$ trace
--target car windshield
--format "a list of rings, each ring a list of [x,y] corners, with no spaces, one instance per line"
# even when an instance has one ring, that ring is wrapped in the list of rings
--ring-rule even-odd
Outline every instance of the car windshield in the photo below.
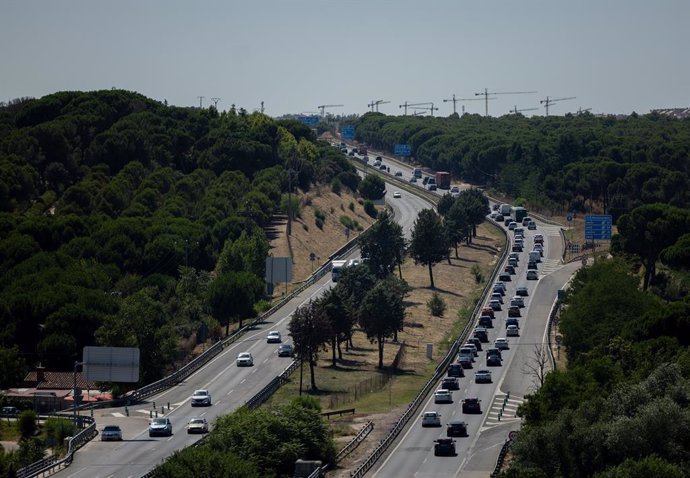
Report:
[[[156,425],[166,425],[167,421],[167,419],[163,418],[156,418],[153,420],[153,424]]]
[[[117,426],[105,426],[103,430],[103,431],[108,432],[112,432],[119,431],[119,427]]]
[[[195,419],[190,420],[190,424],[202,424],[204,423],[204,419],[199,418],[195,418]]]

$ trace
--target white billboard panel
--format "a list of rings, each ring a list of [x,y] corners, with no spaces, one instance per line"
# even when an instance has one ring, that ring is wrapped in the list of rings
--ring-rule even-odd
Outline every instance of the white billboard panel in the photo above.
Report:
[[[102,347],[88,346],[83,348],[83,369],[87,380],[110,382],[124,382],[131,383],[139,381],[139,368],[140,352],[139,348],[129,347]]]

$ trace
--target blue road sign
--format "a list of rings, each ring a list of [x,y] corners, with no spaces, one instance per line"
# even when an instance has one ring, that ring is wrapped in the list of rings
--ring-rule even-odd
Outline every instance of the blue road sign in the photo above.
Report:
[[[567,221],[570,222],[573,220],[573,216],[572,215],[568,215],[566,218]]]
[[[611,215],[585,215],[585,240],[611,240],[612,220]]]
[[[312,116],[300,115],[302,116],[298,116],[298,120],[304,124],[310,126],[317,126],[320,121],[320,120],[319,116],[311,115]]]
[[[355,127],[352,125],[343,125],[341,128],[341,138],[344,140],[353,140],[355,136]]]
[[[396,144],[394,147],[394,154],[398,156],[410,156],[411,154],[411,146],[407,144]]]

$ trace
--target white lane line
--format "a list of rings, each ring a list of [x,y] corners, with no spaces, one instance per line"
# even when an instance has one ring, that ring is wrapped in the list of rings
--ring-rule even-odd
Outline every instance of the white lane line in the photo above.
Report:
[[[232,390],[231,390],[225,395],[231,395],[229,394],[233,393],[234,389]]]

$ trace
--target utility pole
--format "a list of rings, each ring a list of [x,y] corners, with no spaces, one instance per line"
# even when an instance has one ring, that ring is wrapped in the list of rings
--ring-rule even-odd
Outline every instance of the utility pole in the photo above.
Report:
[[[261,104],[260,111],[263,115],[264,111],[264,101],[262,100],[260,104]]]
[[[197,96],[197,97],[199,100],[199,108],[202,108],[202,100],[206,97],[204,96]]]
[[[488,88],[485,88],[484,92],[476,93],[475,92],[475,96],[483,96],[485,101],[485,116],[489,117],[488,116],[488,101],[491,95],[501,95],[524,94],[530,94],[537,93],[537,91],[528,91],[506,92],[488,92]]]
[[[212,97],[211,100],[214,104],[214,107],[217,111],[217,103],[222,99],[218,97]]]
[[[545,107],[545,115],[548,116],[549,114],[549,106],[550,106],[560,101],[575,99],[576,97],[572,97],[554,98],[550,98],[548,95],[545,100],[540,100],[540,104],[543,104]]]

